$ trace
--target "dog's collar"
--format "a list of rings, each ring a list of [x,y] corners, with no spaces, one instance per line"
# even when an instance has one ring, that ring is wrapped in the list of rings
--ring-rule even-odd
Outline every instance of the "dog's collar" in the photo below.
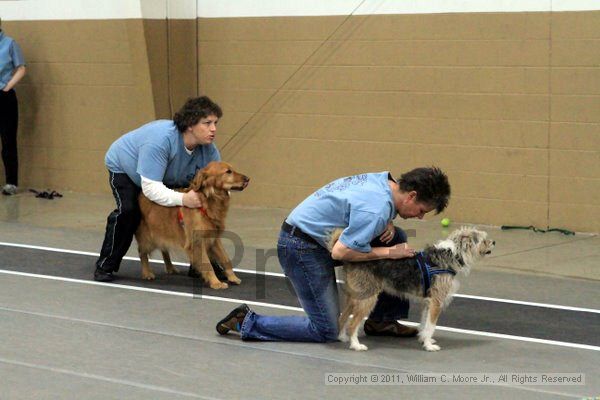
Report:
[[[179,224],[183,227],[185,226],[184,221],[182,210],[182,206],[178,206],[178,210],[177,217]],[[208,218],[208,215],[206,210],[204,207],[200,207],[196,209],[204,215],[204,216]]]
[[[431,285],[432,276],[434,275],[446,273],[453,275],[457,275],[455,271],[451,269],[441,269],[432,267],[429,263],[423,251],[415,253],[415,259],[420,270],[421,274],[421,282],[423,289],[423,296],[426,297]]]

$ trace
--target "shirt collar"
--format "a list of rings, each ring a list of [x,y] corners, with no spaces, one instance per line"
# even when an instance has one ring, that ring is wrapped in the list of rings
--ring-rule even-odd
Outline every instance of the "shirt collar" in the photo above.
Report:
[[[387,181],[390,180],[396,183],[397,183],[395,179],[392,176],[390,172],[387,172],[388,176],[387,174],[386,186],[389,193],[390,199],[391,209],[392,207],[391,213],[390,220],[392,220],[396,217],[397,211],[395,207],[395,205],[392,192]]]

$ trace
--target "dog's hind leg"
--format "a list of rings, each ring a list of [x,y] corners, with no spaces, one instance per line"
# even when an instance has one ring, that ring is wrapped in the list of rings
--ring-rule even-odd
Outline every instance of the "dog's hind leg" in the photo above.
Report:
[[[354,300],[355,303],[352,308],[353,317],[348,326],[348,331],[350,334],[350,348],[357,351],[364,351],[368,350],[368,346],[361,344],[358,340],[358,329],[364,318],[368,316],[374,308],[378,298],[378,294],[362,300]]]
[[[142,279],[147,280],[154,280],[155,276],[152,270],[149,265],[148,257],[151,252],[156,248],[151,238],[149,230],[145,220],[142,219],[135,233],[135,237],[138,245],[138,251],[141,263],[142,271]]]
[[[142,269],[142,279],[147,280],[153,280],[155,279],[155,275],[152,271],[149,265],[148,254],[150,254],[146,252],[142,252],[140,249],[140,255],[139,253]]]
[[[339,331],[338,340],[345,343],[349,341],[348,330],[348,326],[347,326],[349,319],[350,314],[352,313],[352,309],[354,301],[348,296],[346,298],[346,303],[342,312],[339,319],[338,323]]]
[[[228,282],[237,285],[241,284],[241,280],[236,276],[234,272],[232,263],[223,247],[221,240],[217,238],[214,243],[211,249],[211,253],[223,268],[226,277]]]
[[[435,330],[438,319],[442,309],[442,303],[436,299],[431,298],[427,300],[423,309],[421,324],[419,330],[419,341],[423,343],[423,348],[427,351],[438,351],[441,349],[439,345],[435,344],[436,342],[433,338],[433,334]]]
[[[172,264],[168,250],[164,249],[161,250],[161,251],[165,265],[166,272],[169,274],[178,274],[179,270]]]

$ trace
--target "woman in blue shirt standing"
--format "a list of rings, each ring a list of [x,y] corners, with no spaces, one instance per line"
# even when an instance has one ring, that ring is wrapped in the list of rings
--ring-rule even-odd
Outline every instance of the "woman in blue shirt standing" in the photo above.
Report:
[[[0,134],[2,145],[2,159],[4,163],[6,182],[2,189],[3,195],[12,195],[16,193],[18,184],[18,163],[17,140],[18,116],[18,104],[16,94],[14,88],[17,84],[24,76],[26,72],[24,57],[18,44],[10,37],[5,35],[0,27]]]

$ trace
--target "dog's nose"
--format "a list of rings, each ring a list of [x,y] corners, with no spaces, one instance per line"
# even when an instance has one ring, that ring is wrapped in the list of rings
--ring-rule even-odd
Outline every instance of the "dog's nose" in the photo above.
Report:
[[[250,178],[246,176],[243,176],[244,183],[245,182],[249,182],[250,180]]]
[[[492,242],[492,246],[493,244],[495,247],[495,243],[496,243],[494,239]]]

